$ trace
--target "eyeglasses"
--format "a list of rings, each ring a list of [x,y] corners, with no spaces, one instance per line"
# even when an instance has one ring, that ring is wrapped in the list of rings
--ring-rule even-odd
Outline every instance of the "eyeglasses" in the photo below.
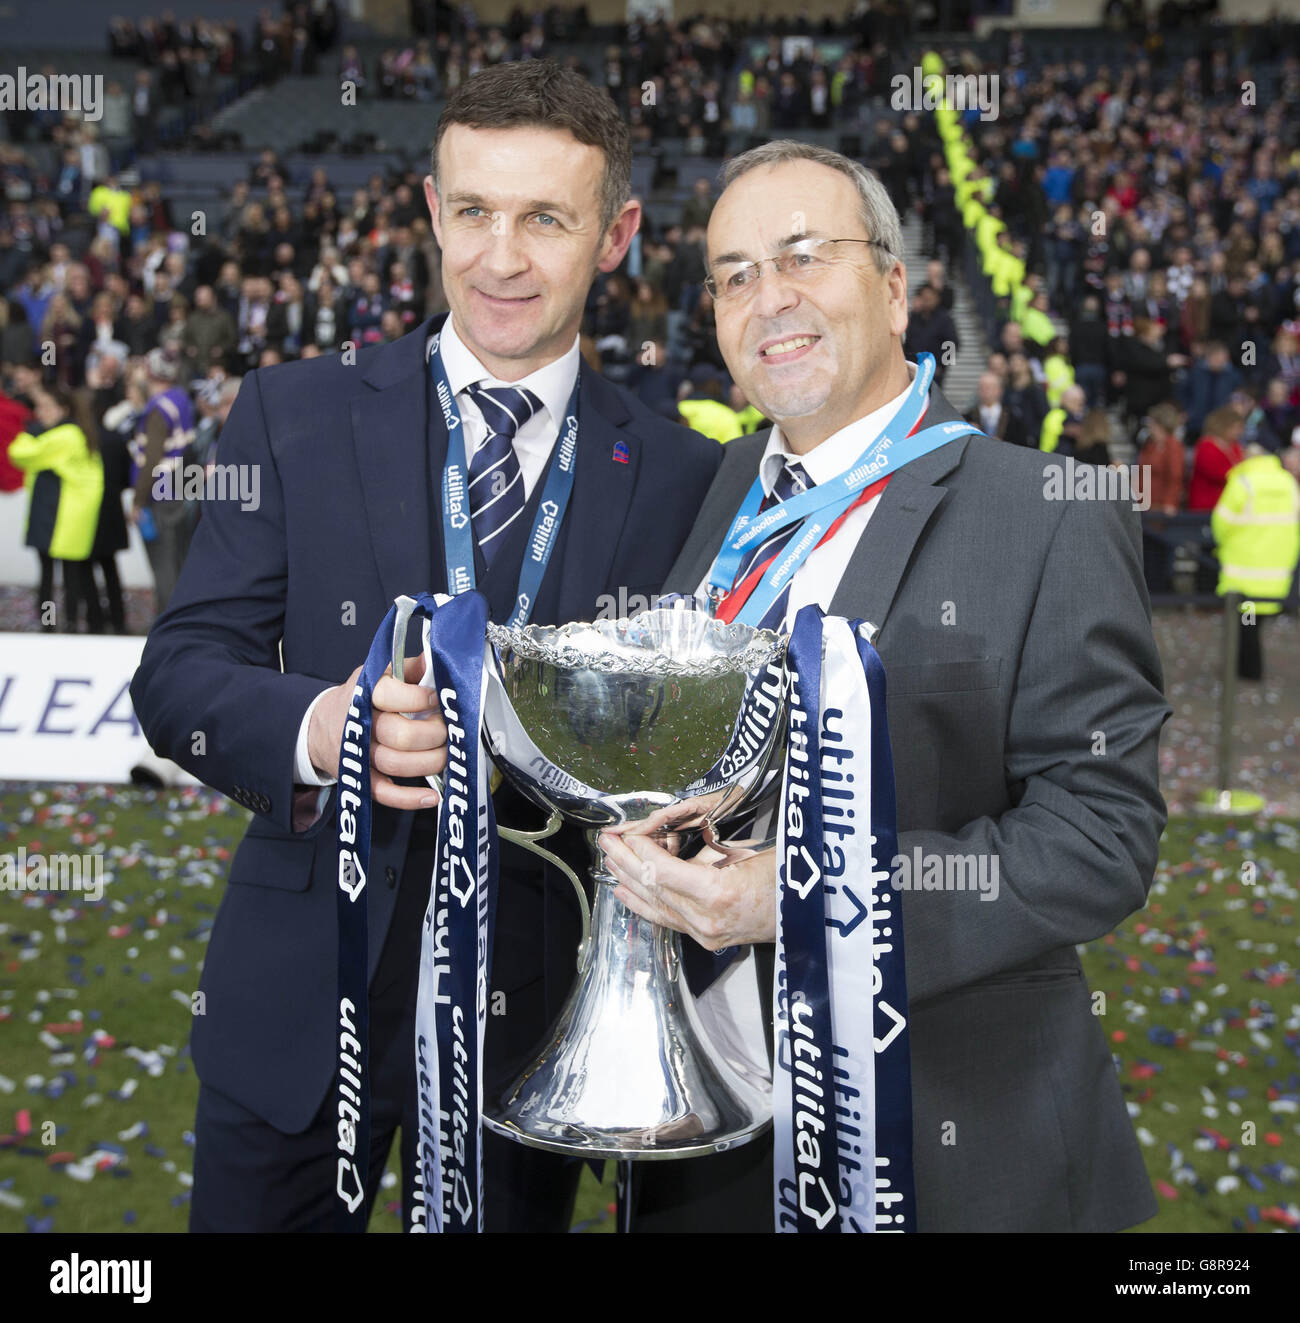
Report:
[[[785,247],[774,257],[757,261],[723,262],[702,283],[715,301],[748,297],[758,285],[763,265],[771,263],[780,274],[801,279],[812,277],[824,272],[845,256],[838,253],[835,245],[857,243],[879,247],[897,260],[897,256],[884,244],[874,239],[837,239],[809,237],[797,241]]]

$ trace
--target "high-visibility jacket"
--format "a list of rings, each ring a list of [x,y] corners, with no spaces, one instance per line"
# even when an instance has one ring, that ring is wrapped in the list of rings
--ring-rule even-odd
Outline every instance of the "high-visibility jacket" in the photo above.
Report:
[[[765,416],[752,404],[747,404],[745,408],[737,412],[737,417],[743,434],[751,434],[760,428],[767,425],[768,421]]]
[[[986,209],[976,192],[972,187],[970,194],[963,203],[958,199],[958,206],[964,227],[969,230],[975,230]]]
[[[1013,295],[1017,288],[1021,288],[1025,273],[1025,263],[1013,253],[1005,249],[998,249],[990,260],[990,276],[994,295],[999,298]]]
[[[678,402],[677,408],[692,429],[723,444],[744,432],[739,418],[735,411],[721,402],[706,398],[688,398]]]
[[[1217,590],[1220,595],[1233,591],[1243,594],[1243,604],[1253,601],[1257,615],[1278,614],[1280,602],[1256,599],[1286,599],[1300,554],[1300,485],[1273,453],[1249,458],[1231,469],[1223,491],[1210,519],[1221,569]]]
[[[1025,310],[1018,322],[1026,338],[1041,346],[1047,345],[1056,337],[1058,333],[1050,318],[1046,314],[1031,306]]]
[[[131,192],[123,189],[113,189],[104,183],[93,189],[88,200],[88,212],[96,219],[102,210],[107,209],[110,223],[124,235],[128,232],[132,198]]]
[[[1067,417],[1067,411],[1062,407],[1057,407],[1050,410],[1045,417],[1041,429],[1039,443],[1040,450],[1049,453],[1054,452],[1057,448],[1064,424]]]
[[[25,471],[29,502],[26,544],[56,559],[84,560],[90,557],[104,493],[104,471],[100,455],[89,450],[85,433],[73,423],[62,423],[43,431],[21,433],[10,443],[9,458],[15,466]]]
[[[1076,381],[1073,367],[1066,357],[1060,354],[1051,354],[1044,359],[1043,364],[1045,379],[1045,393],[1050,406],[1059,406],[1064,391]]]

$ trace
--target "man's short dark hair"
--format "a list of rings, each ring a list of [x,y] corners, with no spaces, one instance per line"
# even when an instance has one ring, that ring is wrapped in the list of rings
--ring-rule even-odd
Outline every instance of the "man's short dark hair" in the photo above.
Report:
[[[438,120],[431,155],[431,172],[436,190],[439,182],[438,149],[443,133],[454,123],[473,128],[540,127],[567,131],[580,143],[601,148],[606,161],[601,190],[601,233],[606,232],[631,195],[631,134],[607,92],[552,60],[501,63],[485,69],[462,83],[450,97]]]

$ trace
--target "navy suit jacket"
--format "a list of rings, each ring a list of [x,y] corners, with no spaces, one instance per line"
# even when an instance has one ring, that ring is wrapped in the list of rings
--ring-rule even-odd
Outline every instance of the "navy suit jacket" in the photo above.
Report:
[[[150,633],[130,695],[153,749],[256,812],[232,864],[204,967],[205,1015],[195,1017],[192,1045],[199,1078],[285,1132],[304,1130],[325,1098],[333,1068],[331,1007],[336,998],[334,794],[306,832],[292,830],[294,753],[301,720],[315,695],[347,678],[364,659],[375,631],[396,595],[446,590],[438,488],[448,441],[440,410],[430,410],[425,341],[442,320],[436,317],[393,343],[361,351],[351,366],[336,355],[257,370],[246,377],[221,436],[218,462],[260,467],[260,505],[253,511],[226,500],[206,505],[175,593]],[[722,458],[721,446],[652,414],[638,400],[584,367],[581,375],[580,428],[573,496],[533,611],[536,624],[596,617],[602,596],[658,592],[683,544]],[[370,976],[374,979],[416,814],[375,805],[368,888]],[[484,592],[509,602],[531,519],[516,520],[518,555]],[[493,572],[509,559],[503,547]]]

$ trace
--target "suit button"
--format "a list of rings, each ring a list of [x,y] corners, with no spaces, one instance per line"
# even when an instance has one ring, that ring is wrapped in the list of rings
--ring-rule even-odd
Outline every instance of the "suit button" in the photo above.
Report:
[[[390,865],[385,868],[385,879],[389,887],[393,888],[396,883],[397,875],[395,867]]]

